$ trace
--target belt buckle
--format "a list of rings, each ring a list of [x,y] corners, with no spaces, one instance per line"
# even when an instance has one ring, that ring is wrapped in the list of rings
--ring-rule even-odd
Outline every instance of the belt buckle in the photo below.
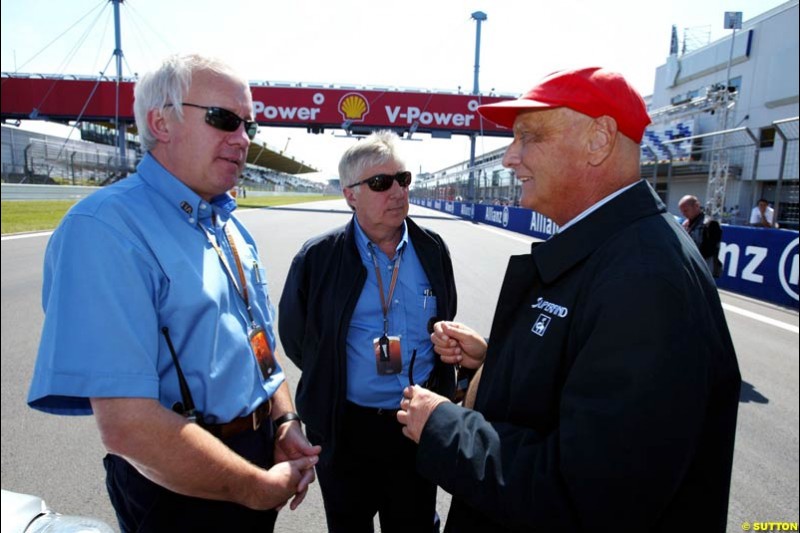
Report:
[[[271,398],[269,398],[251,413],[252,421],[252,426],[254,431],[258,430],[261,424],[263,418],[268,417],[271,413],[272,404],[271,402]],[[263,411],[267,411],[266,412],[262,414]]]

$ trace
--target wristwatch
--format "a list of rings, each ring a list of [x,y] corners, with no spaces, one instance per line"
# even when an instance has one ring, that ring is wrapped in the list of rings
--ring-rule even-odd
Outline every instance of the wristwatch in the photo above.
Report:
[[[293,412],[287,412],[279,417],[273,421],[274,428],[277,430],[280,426],[288,422],[295,421],[302,423],[302,421],[300,417],[297,413]]]

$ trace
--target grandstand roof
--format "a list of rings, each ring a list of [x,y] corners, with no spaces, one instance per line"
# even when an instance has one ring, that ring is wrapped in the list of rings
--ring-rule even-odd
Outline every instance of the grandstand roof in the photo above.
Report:
[[[293,158],[277,152],[261,141],[255,140],[251,142],[248,152],[247,163],[294,175],[314,172],[318,172],[319,170]],[[114,131],[115,127],[112,123],[100,121],[95,123],[102,125],[110,131]],[[135,123],[128,126],[128,132],[134,134],[138,133]]]
[[[247,162],[254,165],[276,170],[282,172],[295,175],[313,172],[318,172],[318,169],[309,166],[302,162],[274,150],[269,147],[264,143],[257,140],[251,142],[248,153]]]

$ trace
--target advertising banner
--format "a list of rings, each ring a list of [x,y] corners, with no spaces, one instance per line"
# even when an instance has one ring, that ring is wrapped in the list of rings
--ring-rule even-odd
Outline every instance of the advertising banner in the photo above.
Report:
[[[768,229],[723,225],[722,243],[719,257],[723,264],[723,273],[716,281],[719,288],[795,309],[799,309],[798,296],[798,232],[778,229]],[[552,220],[528,209],[506,206],[475,204],[437,200],[415,199],[412,203],[464,218],[542,239],[547,239],[557,231],[558,227]]]
[[[510,99],[505,97],[447,93],[419,90],[369,89],[326,86],[303,86],[299,84],[272,84],[266,82],[251,84],[254,118],[261,125],[270,126],[318,128],[338,128],[350,130],[388,128],[398,131],[423,132],[441,131],[452,133],[510,136],[512,131],[481,118],[477,111],[477,106]],[[108,79],[101,80],[31,77],[3,77],[0,109],[4,118],[46,118],[64,120],[75,120],[80,116],[85,120],[110,120],[118,114],[124,120],[133,120],[133,82],[128,81],[120,83],[120,95],[118,108],[116,97],[116,82]]]

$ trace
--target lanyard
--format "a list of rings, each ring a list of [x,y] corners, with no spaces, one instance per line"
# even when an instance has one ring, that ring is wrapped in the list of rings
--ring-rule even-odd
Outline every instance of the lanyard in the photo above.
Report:
[[[246,279],[234,239],[228,228],[227,223],[224,227],[224,231],[236,263],[240,281],[241,281],[241,290],[237,283],[232,271],[224,254],[217,242],[216,235],[202,224],[200,224],[208,240],[218,255],[228,277],[236,290],[237,294],[241,297],[245,305],[251,324],[255,327],[256,325],[249,302],[249,297]]]
[[[383,315],[383,332],[384,336],[388,335],[388,316],[389,308],[396,285],[399,271],[400,263],[402,256],[402,249],[393,265],[393,271],[389,291],[387,299],[384,294],[381,274],[374,248],[372,243],[368,243],[377,279]]]

